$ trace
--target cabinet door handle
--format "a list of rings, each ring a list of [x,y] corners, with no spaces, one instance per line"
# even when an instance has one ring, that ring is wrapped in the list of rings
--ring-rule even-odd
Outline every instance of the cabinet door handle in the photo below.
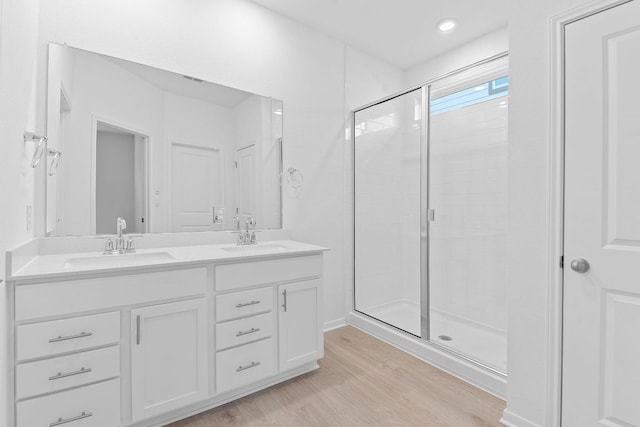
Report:
[[[237,369],[236,368],[236,372],[240,372],[251,368],[259,366],[262,363],[260,362],[252,362],[248,365],[244,365],[246,366],[239,365]]]
[[[236,337],[239,337],[257,332],[258,332],[262,329],[258,328],[251,328],[250,330],[244,331],[239,331],[236,333]]]
[[[55,338],[49,339],[49,343],[54,343],[69,340],[77,339],[92,336],[92,332],[82,332],[80,333],[75,335],[63,336],[59,336]]]
[[[284,312],[287,312],[287,290],[283,290],[282,295],[283,293],[283,302],[282,306],[284,310]]]
[[[139,345],[140,345],[141,339],[141,320],[140,315],[137,315],[136,322],[136,344]]]
[[[49,377],[49,381],[52,381],[68,377],[87,373],[92,372],[92,368],[86,368],[82,367],[81,369],[76,371],[65,373],[59,373],[53,376]]]
[[[57,421],[50,423],[50,427],[55,427],[64,424],[80,420],[86,418],[92,417],[94,415],[90,412],[82,412],[82,414],[77,416],[65,419],[59,418]]]
[[[236,308],[241,308],[246,306],[255,305],[261,303],[261,301],[259,300],[251,300],[253,301],[248,301],[250,302],[236,304]]]

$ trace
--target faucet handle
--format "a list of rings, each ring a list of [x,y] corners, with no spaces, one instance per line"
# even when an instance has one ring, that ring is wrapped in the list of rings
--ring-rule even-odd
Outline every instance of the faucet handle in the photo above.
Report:
[[[256,221],[253,217],[249,217],[248,219],[247,217],[246,224],[249,226],[254,226],[256,225]]]
[[[126,245],[126,249],[124,250],[128,253],[132,253],[136,252],[135,248],[134,247],[134,241],[130,236],[127,240]]]
[[[113,240],[110,238],[106,238],[105,241],[104,254],[109,254],[113,253],[114,249],[114,247]]]

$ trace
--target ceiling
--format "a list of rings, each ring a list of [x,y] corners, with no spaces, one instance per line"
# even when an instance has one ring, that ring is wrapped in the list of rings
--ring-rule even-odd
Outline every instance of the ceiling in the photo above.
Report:
[[[294,20],[325,33],[363,51],[373,55],[404,70],[471,41],[477,37],[507,26],[507,8],[508,0],[251,0],[256,3]],[[455,18],[458,23],[458,29],[448,34],[440,34],[436,27],[438,23],[445,18]]]
[[[191,77],[140,64],[116,58],[104,56],[104,58],[108,60],[133,74],[163,90],[182,96],[198,99],[225,107],[232,108],[254,94],[248,92]]]

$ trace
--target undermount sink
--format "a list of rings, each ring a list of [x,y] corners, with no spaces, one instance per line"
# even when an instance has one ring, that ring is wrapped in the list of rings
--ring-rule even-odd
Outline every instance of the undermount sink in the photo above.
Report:
[[[240,245],[225,247],[222,248],[222,250],[232,253],[276,253],[282,251],[289,250],[290,248],[286,246],[278,244],[258,244],[254,245]]]
[[[175,259],[169,252],[148,252],[146,253],[112,254],[99,255],[87,257],[70,258],[64,263],[65,268],[78,267],[116,267],[129,266],[147,263]]]

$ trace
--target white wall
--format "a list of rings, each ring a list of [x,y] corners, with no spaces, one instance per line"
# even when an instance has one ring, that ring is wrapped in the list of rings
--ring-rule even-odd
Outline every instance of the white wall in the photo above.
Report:
[[[4,280],[6,269],[4,252],[28,240],[32,234],[27,228],[26,219],[26,206],[34,204],[34,173],[29,164],[33,144],[25,146],[22,141],[23,131],[28,130],[44,133],[44,128],[36,128],[34,108],[35,104],[34,65],[36,57],[36,49],[38,22],[38,1],[34,0],[10,1],[0,0],[0,142],[2,149],[0,160],[0,246],[0,280]],[[0,384],[6,384],[6,310],[5,287],[3,282],[0,286]],[[7,414],[5,386],[0,388],[0,426],[5,423],[4,414]],[[45,179],[41,173],[38,178]]]
[[[473,41],[451,51],[445,53],[420,64],[414,66],[405,71],[404,76],[404,83],[405,87],[411,87],[439,77],[451,72],[502,52],[509,50],[509,31],[506,27],[477,38]]]

